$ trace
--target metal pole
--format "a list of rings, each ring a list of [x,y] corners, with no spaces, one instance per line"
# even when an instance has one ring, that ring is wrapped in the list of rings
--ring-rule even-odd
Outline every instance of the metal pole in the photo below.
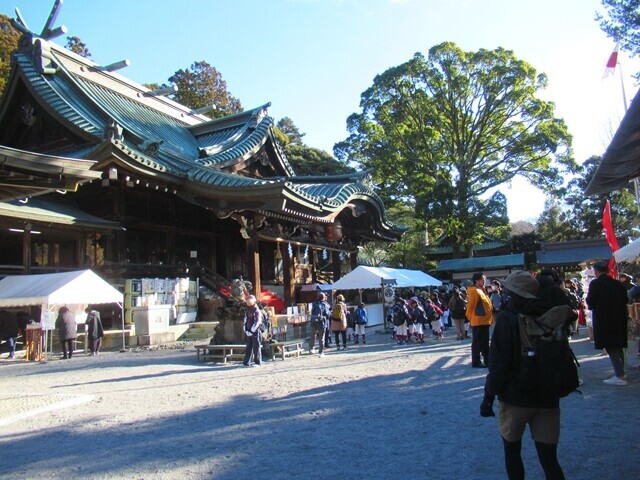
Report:
[[[126,352],[125,339],[125,324],[124,311],[123,304],[116,302],[120,308],[121,310],[121,318],[122,338],[122,348],[120,352],[122,353]]]

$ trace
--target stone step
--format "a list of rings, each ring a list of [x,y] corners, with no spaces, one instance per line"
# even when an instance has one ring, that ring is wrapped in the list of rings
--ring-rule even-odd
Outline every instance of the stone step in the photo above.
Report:
[[[192,324],[189,326],[189,330],[198,331],[214,331],[217,325],[217,323],[213,325],[202,325]]]
[[[187,333],[184,333],[180,338],[180,340],[201,340],[208,339],[212,337],[212,335]]]

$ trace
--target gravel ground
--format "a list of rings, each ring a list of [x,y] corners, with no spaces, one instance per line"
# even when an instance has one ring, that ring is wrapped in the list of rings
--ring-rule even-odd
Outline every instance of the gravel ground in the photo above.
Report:
[[[267,362],[260,368],[246,368],[239,364],[196,363],[195,349],[188,342],[173,348],[125,352],[105,352],[96,357],[79,355],[70,360],[55,359],[41,363],[0,360],[0,479],[78,478],[87,479],[236,479],[254,478],[323,480],[329,478],[372,479],[505,479],[501,443],[495,419],[483,419],[478,413],[486,371],[470,368],[470,341],[458,342],[450,337],[422,345],[394,346],[387,334],[369,333],[367,345],[352,345],[345,351],[330,351],[323,359],[311,355]],[[581,364],[582,394],[573,394],[562,401],[562,431],[558,456],[568,479],[638,479],[640,374],[634,348],[630,350],[629,387],[608,387],[601,382],[613,374],[610,362],[583,336],[572,342]],[[543,477],[527,432],[522,452],[529,479]]]

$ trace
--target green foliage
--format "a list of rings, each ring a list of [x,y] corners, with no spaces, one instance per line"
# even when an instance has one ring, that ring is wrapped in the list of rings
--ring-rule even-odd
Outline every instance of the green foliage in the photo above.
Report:
[[[296,174],[301,176],[310,175],[335,175],[354,172],[354,170],[336,159],[325,151],[320,149],[289,143],[285,149],[285,153]]]
[[[640,55],[640,0],[602,0],[602,4],[606,10],[606,17],[600,13],[596,14],[596,19],[599,23],[601,28],[607,35],[620,42],[621,49],[627,51],[635,56]]]
[[[542,241],[553,242],[564,241],[574,239],[574,232],[567,213],[560,206],[557,200],[550,198],[545,203],[545,207],[536,224],[536,231]]]
[[[443,43],[430,49],[428,58],[417,52],[412,59],[377,76],[372,86],[361,95],[361,112],[352,114],[346,122],[350,137],[334,147],[337,158],[372,170],[382,198],[389,204],[413,204],[417,218],[431,218],[430,223],[445,230],[460,251],[468,253],[483,231],[494,227],[502,238],[509,231],[505,202],[497,198],[485,199],[489,192],[520,175],[547,192],[557,192],[562,184],[563,174],[576,168],[570,149],[571,138],[564,121],[554,117],[554,104],[536,98],[537,92],[546,86],[546,76],[537,74],[534,68],[503,49],[464,52],[453,43]]]
[[[403,235],[400,241],[396,243],[373,242],[366,245],[359,251],[359,257],[365,263],[375,266],[386,266],[397,268],[417,269],[424,271],[432,271],[436,266],[436,262],[426,260],[425,253],[426,235],[424,222],[415,218],[413,207],[403,205],[389,207],[387,214],[390,220],[395,224],[409,226],[408,230]]]
[[[354,170],[336,159],[328,153],[323,150],[306,146],[302,140],[305,134],[300,131],[291,118],[285,117],[278,121],[274,129],[275,135],[284,152],[297,175],[303,176],[314,175],[335,175],[347,173],[352,173]]]
[[[81,41],[81,39],[75,36],[71,36],[67,38],[66,48],[82,57],[87,58],[91,57],[91,54],[88,49],[85,43]]]
[[[219,118],[243,111],[239,100],[234,97],[228,92],[226,82],[216,68],[203,61],[192,63],[190,68],[177,70],[167,81],[177,86],[178,90],[173,96],[175,101],[192,109],[196,109],[210,105],[215,105],[216,109],[206,114],[212,118]]]
[[[301,146],[305,144],[302,139],[306,134],[301,132],[290,117],[284,117],[277,122],[276,126],[288,139],[287,143]]]
[[[11,67],[10,63],[11,53],[17,49],[19,39],[21,35],[11,24],[10,18],[6,15],[0,14],[0,95],[4,91],[10,72]]]
[[[598,156],[593,156],[584,162],[579,170],[579,175],[568,183],[567,193],[563,198],[569,208],[568,215],[572,230],[573,238],[597,238],[602,236],[602,213],[607,199],[610,200],[614,225],[617,234],[630,233],[638,214],[634,196],[631,186],[603,195],[592,197],[585,197],[584,192],[587,186],[591,181],[602,159]]]

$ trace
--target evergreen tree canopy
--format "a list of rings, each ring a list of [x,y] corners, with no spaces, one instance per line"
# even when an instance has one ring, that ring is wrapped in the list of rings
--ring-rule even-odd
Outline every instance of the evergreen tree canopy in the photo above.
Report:
[[[389,69],[375,78],[372,86],[361,95],[361,112],[352,114],[347,121],[349,137],[334,148],[338,160],[352,161],[364,168],[372,169],[382,197],[391,202],[414,203],[417,216],[431,218],[444,228],[460,249],[469,253],[478,236],[487,226],[487,221],[496,215],[496,203],[485,200],[491,191],[521,175],[539,188],[549,192],[557,191],[562,183],[564,173],[572,171],[577,167],[571,156],[571,139],[564,121],[554,116],[554,104],[540,99],[536,95],[547,83],[546,76],[537,74],[532,66],[514,56],[513,52],[502,49],[464,52],[453,43],[443,43],[430,48],[428,58],[418,52],[406,63]]]
[[[173,96],[176,102],[193,109],[214,105],[216,109],[206,114],[212,118],[219,118],[243,111],[240,101],[231,95],[227,88],[226,82],[216,68],[203,61],[192,63],[190,68],[177,70],[167,81],[177,86],[178,90]]]

